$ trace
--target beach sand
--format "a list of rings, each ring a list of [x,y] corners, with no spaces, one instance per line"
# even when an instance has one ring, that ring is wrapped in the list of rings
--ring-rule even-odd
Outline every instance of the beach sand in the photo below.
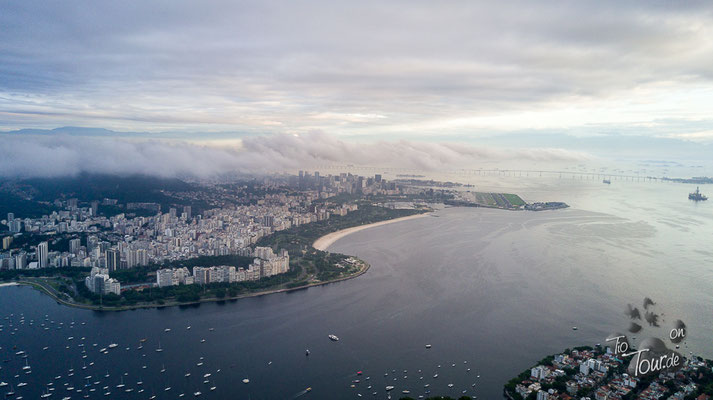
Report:
[[[394,219],[377,222],[345,229],[339,231],[333,232],[319,238],[313,243],[313,247],[318,250],[324,251],[336,241],[350,234],[363,230],[374,227],[423,217],[429,215],[429,213],[423,213]]]

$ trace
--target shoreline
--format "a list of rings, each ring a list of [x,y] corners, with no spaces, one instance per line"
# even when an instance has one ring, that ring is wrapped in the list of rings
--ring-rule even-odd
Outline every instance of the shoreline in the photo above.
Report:
[[[194,306],[202,303],[236,301],[240,299],[263,296],[280,293],[286,293],[348,280],[356,278],[367,272],[372,266],[361,259],[362,268],[354,274],[327,281],[309,283],[296,287],[275,289],[238,295],[233,297],[215,298],[205,298],[191,302],[183,302],[173,301],[160,304],[155,303],[116,307],[106,307],[77,303],[59,297],[55,291],[44,282],[32,280],[20,280],[2,283],[0,286],[22,285],[32,287],[46,294],[60,304],[81,309],[97,311],[126,311],[139,309],[162,308],[180,306]],[[313,242],[312,247],[318,250],[323,251],[338,240],[353,233],[370,228],[417,218],[425,217],[430,214],[428,212],[361,225],[326,234]]]
[[[31,281],[15,281],[3,284],[6,286],[28,286],[36,289],[46,294],[60,304],[72,307],[95,311],[107,311],[112,312],[154,308],[158,309],[163,308],[179,306],[195,306],[204,303],[215,303],[231,301],[280,293],[286,293],[348,280],[353,279],[362,275],[370,269],[370,265],[361,259],[363,267],[359,271],[352,275],[334,279],[329,281],[309,283],[298,287],[275,289],[264,291],[244,294],[232,297],[216,298],[204,298],[197,301],[189,302],[167,302],[164,304],[139,304],[130,306],[114,307],[104,307],[87,304],[74,303],[60,298],[41,282]]]
[[[431,213],[421,213],[403,217],[381,221],[344,229],[324,235],[313,242],[312,247],[321,251],[326,251],[327,248],[337,241],[353,233],[370,228],[389,224],[424,217]]]

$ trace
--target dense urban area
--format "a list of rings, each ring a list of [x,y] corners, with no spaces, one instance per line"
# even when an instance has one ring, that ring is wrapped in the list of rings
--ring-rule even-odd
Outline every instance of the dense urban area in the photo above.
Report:
[[[609,348],[603,349],[599,346],[576,348],[541,360],[538,364],[509,381],[505,386],[504,391],[506,397],[512,400],[575,400],[623,400],[636,399],[651,400],[655,399],[670,400],[709,400],[713,394],[713,362],[691,355],[685,361],[681,369],[637,378],[626,373],[627,367],[632,356],[624,357],[615,356]]]
[[[208,298],[232,297],[258,291],[296,287],[347,277],[364,271],[369,266],[357,258],[317,251],[311,247],[312,241],[329,232],[357,225],[423,212],[424,208],[400,208],[384,200],[410,191],[401,185],[383,180],[379,174],[369,178],[348,174],[324,176],[302,172],[295,176],[267,178],[232,184],[194,185],[181,191],[161,189],[158,193],[146,193],[146,198],[159,197],[160,201],[121,201],[116,198],[93,199],[64,196],[41,205],[56,208],[49,214],[19,217],[10,211],[2,222],[7,231],[2,240],[3,251],[0,255],[0,274],[5,280],[22,278],[71,303],[107,306],[133,305],[150,303],[163,304],[168,300],[187,302]]]

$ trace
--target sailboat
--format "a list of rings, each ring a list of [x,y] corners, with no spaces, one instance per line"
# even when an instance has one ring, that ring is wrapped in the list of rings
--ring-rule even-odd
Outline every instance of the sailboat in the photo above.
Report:
[[[161,344],[159,340],[158,349],[157,347],[156,352],[161,352],[164,350],[161,348]]]

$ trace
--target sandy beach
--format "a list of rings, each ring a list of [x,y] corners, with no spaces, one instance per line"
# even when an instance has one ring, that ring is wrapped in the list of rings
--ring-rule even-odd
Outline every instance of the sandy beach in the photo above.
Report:
[[[374,227],[423,217],[429,215],[429,213],[423,213],[394,219],[377,222],[345,229],[328,234],[319,238],[313,243],[313,247],[319,250],[324,251],[336,241],[352,233]]]

